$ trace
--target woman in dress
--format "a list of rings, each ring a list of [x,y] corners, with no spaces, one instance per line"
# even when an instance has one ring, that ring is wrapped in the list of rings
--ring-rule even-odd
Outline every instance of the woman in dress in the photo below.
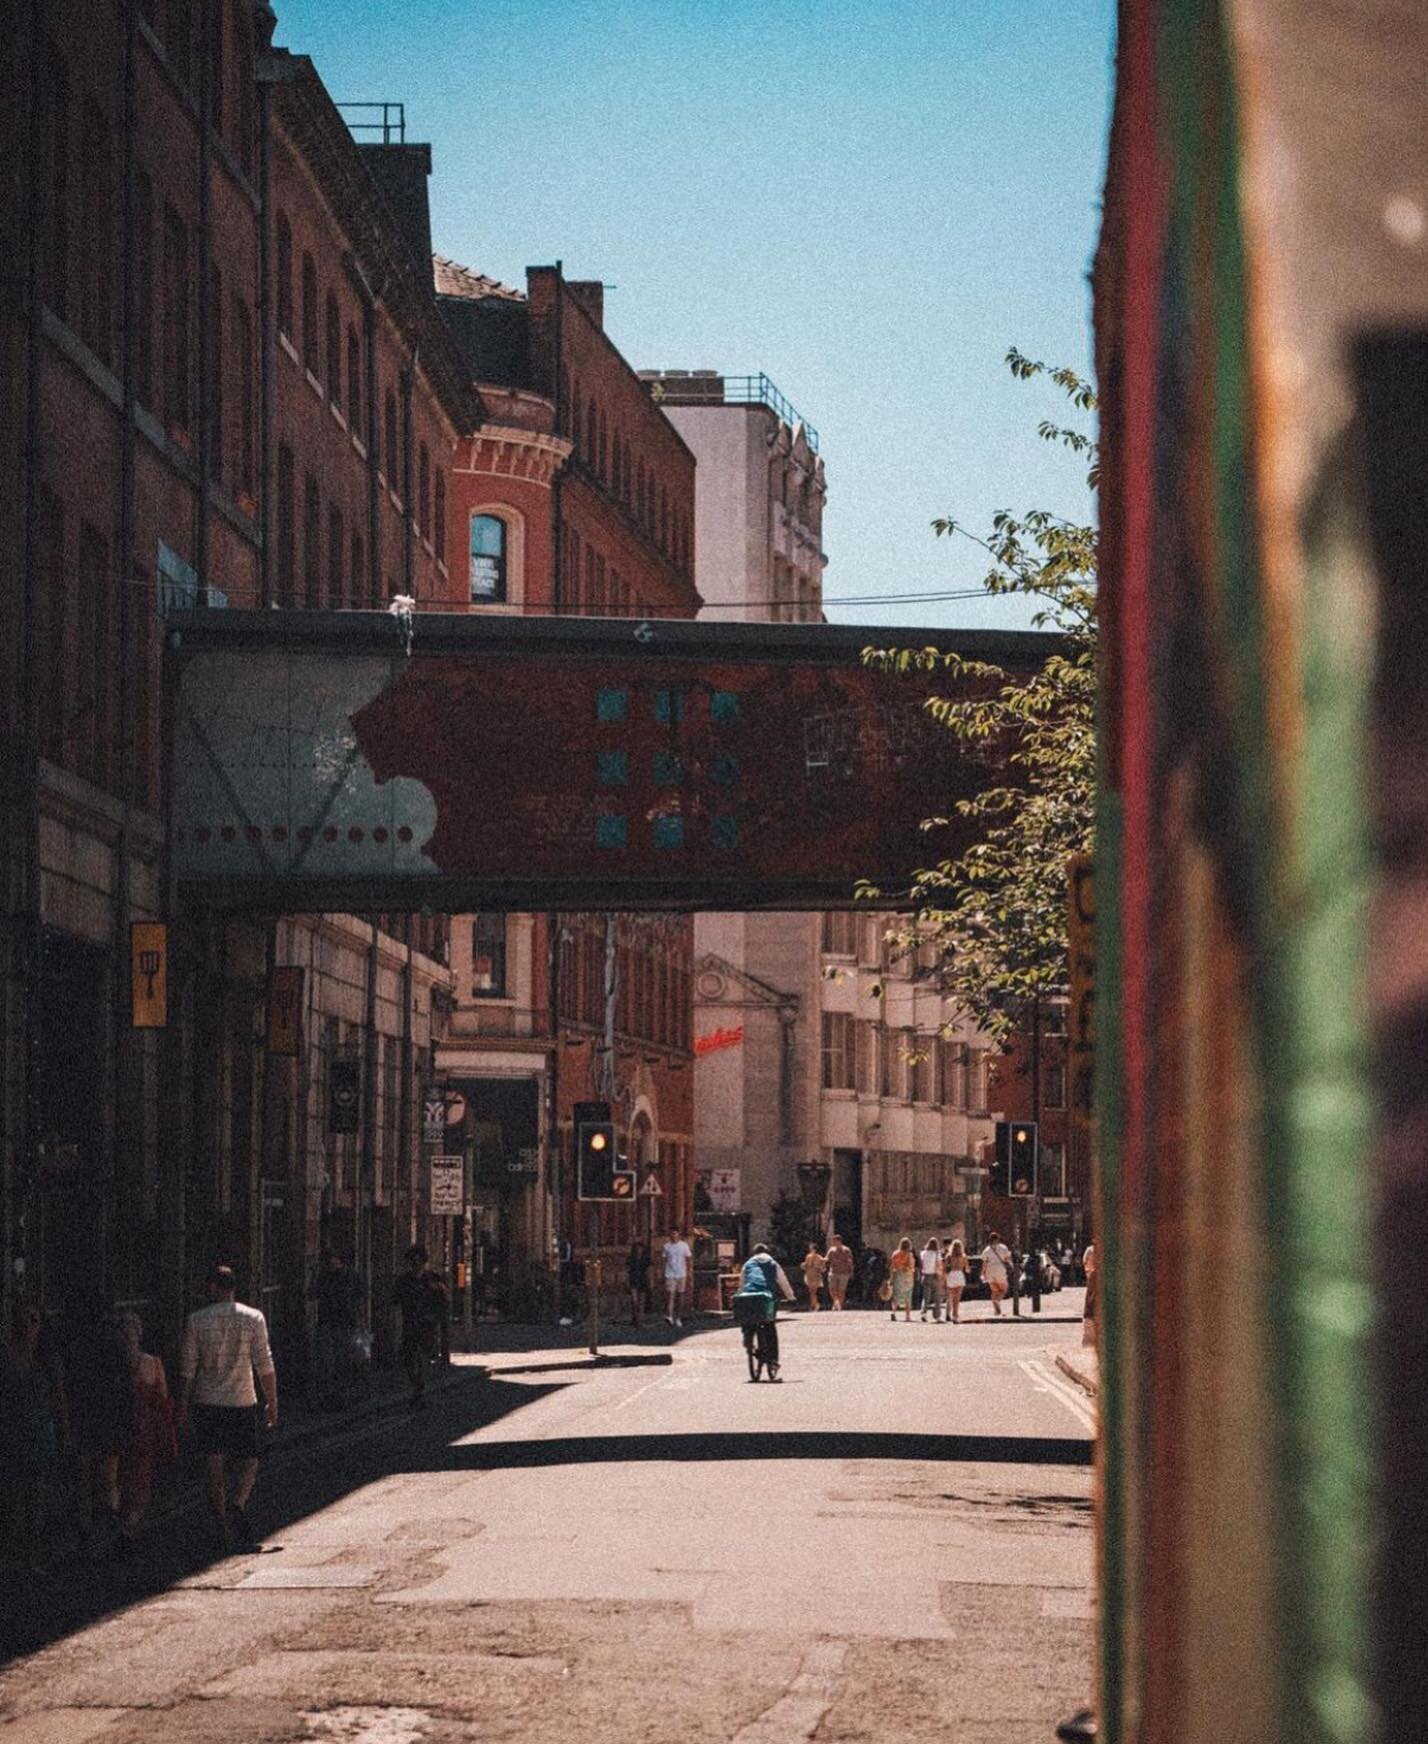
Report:
[[[162,1359],[142,1349],[142,1323],[138,1315],[128,1311],[120,1317],[120,1326],[129,1354],[133,1384],[136,1423],[134,1438],[120,1459],[120,1526],[122,1543],[131,1545],[137,1538],[151,1498],[156,1467],[176,1459],[177,1449],[174,1416]]]
[[[889,1275],[892,1288],[891,1305],[891,1318],[895,1321],[899,1308],[903,1311],[905,1321],[910,1322],[912,1300],[917,1259],[910,1238],[903,1237],[891,1258]]]
[[[958,1322],[960,1301],[966,1285],[967,1257],[962,1239],[953,1238],[948,1247],[945,1255],[946,1279],[946,1295],[950,1321],[954,1323]]]
[[[649,1312],[651,1255],[650,1246],[647,1241],[637,1238],[632,1242],[627,1258],[627,1279],[631,1309],[631,1325],[637,1328],[641,1325],[643,1315]]]
[[[44,1573],[41,1548],[48,1486],[54,1474],[61,1440],[67,1437],[67,1409],[58,1363],[45,1335],[44,1316],[38,1302],[22,1296],[14,1304],[8,1348],[0,1354],[0,1498],[4,1501],[3,1545],[30,1574]]]
[[[819,1298],[822,1281],[827,1262],[825,1257],[819,1250],[815,1242],[810,1241],[801,1266],[802,1273],[811,1311],[819,1311],[821,1305]]]

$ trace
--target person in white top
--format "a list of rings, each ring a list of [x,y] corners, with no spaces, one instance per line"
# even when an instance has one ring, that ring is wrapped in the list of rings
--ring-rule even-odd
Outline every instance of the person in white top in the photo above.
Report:
[[[980,1255],[981,1275],[989,1290],[995,1314],[1002,1315],[1001,1303],[1007,1294],[1011,1256],[1010,1249],[998,1239],[996,1232],[992,1231],[988,1235],[987,1243]]]
[[[191,1416],[197,1444],[205,1455],[208,1496],[224,1548],[259,1549],[245,1512],[257,1475],[259,1436],[255,1374],[263,1395],[265,1425],[275,1427],[278,1415],[277,1383],[265,1318],[259,1310],[236,1302],[236,1280],[231,1267],[216,1265],[208,1279],[209,1305],[188,1316],[181,1347],[177,1407],[178,1428],[183,1432]]]
[[[670,1325],[683,1325],[679,1314],[683,1295],[688,1283],[693,1253],[688,1242],[683,1239],[679,1231],[674,1229],[663,1246],[664,1276],[667,1305],[666,1319]]]
[[[920,1255],[922,1294],[921,1318],[925,1323],[930,1308],[933,1322],[937,1323],[942,1310],[943,1294],[943,1261],[940,1243],[937,1237],[931,1236]]]

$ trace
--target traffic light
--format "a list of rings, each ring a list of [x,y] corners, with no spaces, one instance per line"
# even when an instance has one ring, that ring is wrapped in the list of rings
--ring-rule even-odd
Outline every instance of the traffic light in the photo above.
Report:
[[[995,1158],[990,1177],[991,1191],[1003,1197],[1035,1197],[1037,1188],[1038,1136],[1037,1122],[1001,1122],[995,1125]]]
[[[617,1197],[615,1187],[618,1165],[615,1128],[609,1117],[608,1104],[587,1103],[578,1105],[576,1111],[577,1175],[577,1195],[580,1200],[609,1200]]]

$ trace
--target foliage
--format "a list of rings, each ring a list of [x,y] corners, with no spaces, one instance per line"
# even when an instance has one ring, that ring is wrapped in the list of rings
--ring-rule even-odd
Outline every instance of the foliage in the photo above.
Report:
[[[810,1241],[819,1241],[821,1233],[819,1221],[815,1211],[801,1194],[783,1190],[770,1206],[768,1238],[769,1251],[787,1268],[800,1264]]]
[[[1001,510],[984,538],[947,515],[932,522],[937,536],[971,539],[992,558],[982,584],[989,596],[1023,595],[1037,602],[1033,625],[1060,633],[1062,647],[1030,678],[1014,677],[998,666],[934,649],[865,651],[866,662],[888,671],[934,670],[957,682],[955,691],[931,695],[925,706],[933,717],[968,746],[997,763],[1001,782],[956,805],[956,814],[981,824],[978,840],[963,853],[914,871],[909,890],[917,909],[891,936],[907,952],[928,941],[936,943],[940,986],[988,1033],[1001,1040],[1020,1027],[1033,1000],[1064,988],[1066,980],[1066,861],[1092,847],[1095,755],[1094,729],[1097,534],[1096,529],[1036,509],[1018,517]],[[1005,361],[1019,381],[1045,376],[1083,413],[1096,409],[1095,390],[1073,372],[1028,359],[1013,348]],[[1043,419],[1039,437],[1087,458],[1090,486],[1097,482],[1097,444],[1083,431]],[[922,826],[933,834],[950,820],[933,816]],[[857,894],[874,901],[883,893],[864,882]]]

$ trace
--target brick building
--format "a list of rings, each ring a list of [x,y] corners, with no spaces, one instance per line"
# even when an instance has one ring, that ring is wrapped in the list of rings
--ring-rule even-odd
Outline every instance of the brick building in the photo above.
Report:
[[[604,1250],[611,1261],[629,1241],[637,1214],[647,1223],[655,1207],[596,1209],[573,1200],[573,1102],[610,1095],[630,1160],[660,1183],[659,1222],[692,1221],[691,922],[680,918],[479,914],[453,919],[454,1007],[437,1057],[443,1078],[466,1098],[477,1148],[477,1229],[488,1296],[509,1307],[526,1301],[557,1240],[570,1240],[579,1258]],[[450,605],[480,611],[648,617],[696,615],[699,601],[693,582],[694,458],[603,329],[601,285],[566,281],[559,266],[531,268],[522,294],[438,256],[433,266],[439,302],[480,394],[486,419],[461,437],[452,474],[447,574]]]
[[[423,148],[360,150],[307,59],[271,48],[272,11],[250,0],[101,9],[70,0],[36,0],[6,32],[5,231],[20,242],[0,301],[0,349],[7,380],[0,444],[6,670],[1,688],[6,926],[3,943],[0,1289],[35,1288],[57,1309],[85,1274],[148,1312],[158,1338],[169,1336],[215,1256],[235,1260],[289,1358],[302,1351],[307,1271],[321,1239],[340,1244],[372,1272],[379,1312],[395,1248],[425,1221],[416,1189],[416,1091],[430,1057],[432,1010],[448,982],[441,924],[331,916],[266,921],[186,910],[165,874],[162,643],[164,613],[179,606],[268,604],[285,608],[381,605],[397,590],[428,600],[444,596],[445,482],[457,434],[480,420],[479,405],[439,318],[397,187],[410,187]],[[159,1031],[130,1027],[129,925],[169,920],[169,1023]],[[272,968],[303,970],[302,1053],[291,1061],[265,1052],[263,1009]],[[360,1063],[364,1119],[356,1137],[327,1131],[327,1070],[344,1055]]]

